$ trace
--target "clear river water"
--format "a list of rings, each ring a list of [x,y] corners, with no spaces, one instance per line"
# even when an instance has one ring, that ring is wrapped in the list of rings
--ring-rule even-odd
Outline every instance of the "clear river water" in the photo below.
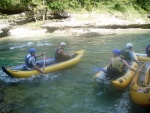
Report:
[[[39,75],[38,77],[34,77],[23,79],[12,78],[7,75],[0,68],[0,83],[5,85],[2,93],[3,101],[7,105],[7,109],[11,109],[11,113],[144,113],[148,109],[138,106],[134,105],[130,99],[129,94],[128,88],[122,92],[118,92],[114,94],[105,90],[106,89],[102,90],[95,86],[93,81],[93,77],[97,72],[93,69],[99,67],[101,68],[107,65],[112,55],[112,49],[121,49],[125,47],[128,42],[132,43],[134,45],[133,50],[139,53],[145,53],[145,48],[150,42],[150,30],[132,30],[126,31],[127,30],[118,32],[114,35],[104,36],[88,37],[76,37],[61,35],[55,35],[47,33],[43,35],[21,36],[11,36],[3,38],[0,38],[0,66],[13,66],[24,63],[24,58],[28,52],[29,48],[33,47],[37,49],[36,53],[38,54],[46,52],[46,58],[54,57],[54,51],[61,41],[67,44],[65,48],[65,52],[73,52],[82,49],[86,50],[85,51],[84,55],[79,63],[73,67],[44,75]],[[44,59],[41,57],[37,59]]]

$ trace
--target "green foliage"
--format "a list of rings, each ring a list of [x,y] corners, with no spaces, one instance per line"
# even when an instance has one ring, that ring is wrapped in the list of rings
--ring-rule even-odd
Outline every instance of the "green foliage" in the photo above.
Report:
[[[122,12],[122,13],[125,12],[125,8],[121,5],[117,3],[116,3],[113,8],[115,10]]]
[[[71,9],[75,9],[76,10],[81,9],[81,3],[80,3],[77,1],[71,0],[73,1],[69,1],[68,7]]]
[[[57,11],[65,9],[66,2],[65,5],[63,1],[59,1],[57,2],[51,2],[53,3],[49,4],[49,8],[53,10]]]
[[[20,7],[24,7],[24,3],[23,5],[20,1],[22,0],[0,0],[0,8],[3,9],[13,9],[11,10],[18,8],[19,10]]]
[[[148,2],[143,3],[145,4],[140,7],[143,8],[145,10],[150,11],[150,1],[148,0],[146,1]]]
[[[119,11],[123,12],[126,11],[126,6],[130,5],[138,7],[143,9],[147,11],[150,11],[150,0],[0,0],[0,8],[3,9],[11,9],[20,8],[24,8],[32,4],[32,5],[37,6],[37,8],[42,10],[43,9],[47,7],[51,10],[53,11],[68,10],[80,11],[80,10],[84,9],[88,11],[92,11],[93,9],[102,10],[107,9],[112,10]],[[43,1],[47,2],[43,5]],[[104,7],[99,7],[102,6]]]
[[[0,8],[5,9],[12,6],[11,0],[1,0],[0,3]]]

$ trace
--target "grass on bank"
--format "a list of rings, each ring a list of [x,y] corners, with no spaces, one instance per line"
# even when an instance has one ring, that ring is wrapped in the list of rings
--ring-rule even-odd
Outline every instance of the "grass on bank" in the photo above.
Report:
[[[43,26],[43,21],[38,21],[36,22],[32,22],[24,24],[23,27],[31,29],[41,29],[42,24]]]

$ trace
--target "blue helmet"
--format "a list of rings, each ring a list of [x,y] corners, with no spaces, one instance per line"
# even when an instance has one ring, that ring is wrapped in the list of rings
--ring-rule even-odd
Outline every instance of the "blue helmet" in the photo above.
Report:
[[[116,49],[114,49],[113,52],[114,54],[119,55],[120,55],[120,50]]]
[[[37,51],[33,48],[30,48],[29,52],[32,53]]]

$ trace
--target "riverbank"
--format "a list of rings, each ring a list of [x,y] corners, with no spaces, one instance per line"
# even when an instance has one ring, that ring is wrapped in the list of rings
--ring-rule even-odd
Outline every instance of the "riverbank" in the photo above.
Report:
[[[129,18],[129,15],[109,14],[88,13],[84,14],[70,14],[70,17],[66,19],[57,20],[59,19],[52,20],[40,21],[35,22],[25,23],[21,25],[11,25],[11,28],[7,22],[7,26],[6,28],[10,27],[10,28],[8,32],[8,35],[16,35],[14,36],[23,35],[41,34],[44,33],[63,34],[67,34],[71,36],[87,37],[94,36],[109,35],[113,35],[117,33],[115,32],[119,30],[130,29],[135,29],[133,30],[140,29],[149,29],[150,27],[150,19],[149,19],[146,14],[145,17],[131,18]]]

